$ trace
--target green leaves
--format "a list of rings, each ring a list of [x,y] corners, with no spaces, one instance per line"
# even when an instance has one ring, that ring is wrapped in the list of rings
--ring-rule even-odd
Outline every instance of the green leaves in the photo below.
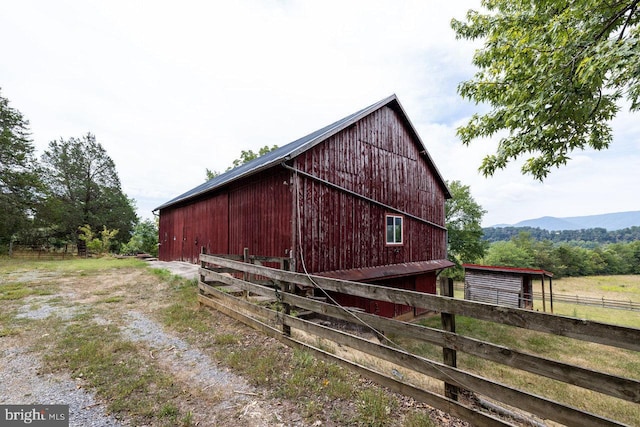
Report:
[[[39,212],[39,217],[44,224],[56,224],[61,237],[72,241],[76,240],[79,226],[87,224],[95,229],[105,228],[121,230],[116,243],[121,243],[128,240],[133,227],[137,221],[134,202],[126,197],[121,188],[115,165],[102,146],[92,134],[88,133],[80,138],[71,138],[67,140],[51,141],[48,148],[42,156],[42,163],[46,171],[45,179],[48,189],[47,202]]]
[[[445,220],[448,231],[448,247],[449,259],[457,265],[452,274],[462,274],[461,263],[472,262],[483,257],[487,244],[482,239],[483,232],[481,226],[482,217],[486,212],[473,198],[470,192],[470,187],[464,185],[459,181],[446,182],[452,196],[453,197],[445,202]]]
[[[530,156],[523,165],[522,172],[542,181],[552,168],[566,164],[572,151],[590,148],[600,150],[608,147],[612,139],[610,121],[618,111],[618,104],[624,96],[630,101],[632,110],[640,109],[640,57],[638,0],[608,3],[601,0],[516,2],[504,0],[483,1],[486,13],[469,11],[465,22],[453,20],[452,26],[459,38],[473,39],[484,38],[484,47],[476,52],[472,61],[479,69],[474,78],[459,85],[458,92],[462,97],[491,106],[489,113],[473,116],[468,124],[458,129],[458,135],[465,145],[476,139],[501,135],[497,152],[485,158],[480,167],[482,174],[491,175],[519,157]]]
[[[33,210],[40,198],[42,188],[38,173],[39,169],[34,154],[34,147],[29,138],[28,122],[19,111],[11,107],[8,100],[0,95],[0,213],[0,244],[6,243],[17,233],[30,227]]]

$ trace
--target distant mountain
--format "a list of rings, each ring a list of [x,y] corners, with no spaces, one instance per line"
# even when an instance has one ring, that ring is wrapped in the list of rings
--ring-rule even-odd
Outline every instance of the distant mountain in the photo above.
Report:
[[[535,219],[530,219],[522,221],[512,225],[500,224],[492,227],[527,227],[538,228],[551,231],[571,230],[575,230],[595,228],[603,228],[609,231],[618,230],[635,226],[640,226],[640,211],[631,211],[629,212],[621,212],[596,215],[560,218],[547,216]]]

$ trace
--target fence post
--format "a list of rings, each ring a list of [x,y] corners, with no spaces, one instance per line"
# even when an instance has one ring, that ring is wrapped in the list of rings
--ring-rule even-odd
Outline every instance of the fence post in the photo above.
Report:
[[[206,262],[200,259],[200,265],[202,269],[206,268]],[[203,283],[205,282],[205,276],[204,274],[200,274],[200,282]],[[202,246],[201,249],[200,254],[206,254],[206,250],[205,246]],[[198,305],[200,306],[198,307],[202,307],[203,303],[199,301]],[[200,288],[198,292],[198,293],[202,294],[204,293]]]
[[[204,269],[205,267],[206,269],[206,262],[200,260],[200,267]],[[203,246],[201,248],[200,254],[206,254],[206,248],[207,247]],[[205,281],[205,277],[204,274],[200,274],[200,281],[203,282]]]
[[[245,247],[243,250],[243,261],[246,263],[250,263],[249,248]],[[246,272],[243,272],[243,280],[246,282],[250,281],[250,274]],[[242,294],[243,299],[247,300],[249,292],[243,289]]]
[[[452,278],[440,277],[441,296],[454,297],[454,282]],[[442,329],[449,332],[455,332],[455,315],[453,314],[443,312],[441,315]],[[457,357],[456,350],[443,347],[443,362],[447,365],[453,367],[457,367]],[[450,399],[457,401],[459,391],[457,386],[445,382],[445,396]]]
[[[282,287],[281,291],[289,293],[294,291],[292,289],[295,285],[288,282],[282,282]],[[285,336],[291,336],[291,327],[283,323],[282,331]],[[283,303],[283,311],[285,315],[291,315],[291,305],[287,303]],[[290,271],[290,264],[288,259],[283,259],[281,265],[283,270]]]

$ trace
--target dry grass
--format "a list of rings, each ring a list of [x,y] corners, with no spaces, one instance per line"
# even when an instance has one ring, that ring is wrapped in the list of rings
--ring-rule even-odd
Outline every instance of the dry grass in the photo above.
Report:
[[[590,298],[604,298],[608,300],[629,301],[640,304],[640,275],[621,275],[619,276],[592,276],[560,279],[554,282],[553,287],[554,294],[559,294]],[[631,327],[640,328],[640,311],[613,309],[562,302],[554,302],[554,313],[587,320],[608,323]],[[535,303],[537,307],[542,307],[539,301]]]
[[[128,320],[127,313],[134,310],[162,322],[166,330],[210,357],[218,365],[239,373],[260,392],[255,397],[266,416],[277,412],[296,421],[282,420],[285,425],[300,423],[311,425],[317,420],[328,426],[346,425],[401,426],[405,417],[410,425],[429,425],[429,413],[423,407],[409,408],[398,404],[400,398],[338,366],[318,360],[308,353],[294,351],[218,313],[198,308],[196,283],[172,275],[165,271],[147,269],[145,264],[135,260],[104,259],[49,262],[0,260],[0,337],[9,337],[44,357],[43,370],[62,377],[82,378],[83,387],[93,391],[115,416],[129,420],[136,425],[171,426],[202,424],[203,414],[212,414],[222,425],[247,424],[237,420],[239,409],[231,405],[224,411],[216,406],[220,398],[213,388],[204,391],[199,385],[183,380],[192,366],[176,364],[167,369],[159,352],[152,353],[146,345],[132,341],[119,330]],[[27,306],[34,310],[36,305],[50,307],[54,315],[38,320],[20,318],[18,314]],[[33,341],[33,332],[46,329],[50,339],[46,345]]]
[[[640,381],[640,353],[519,328],[458,316],[456,320],[457,333],[513,348],[524,352],[607,373]],[[625,401],[491,362],[458,352],[458,367],[511,386],[532,393],[631,425],[640,425],[640,408],[638,404]],[[597,276],[561,279],[553,282],[553,293],[567,295],[578,295],[582,297],[640,301],[640,275],[630,276]],[[640,312],[554,302],[554,313],[578,318],[636,328],[640,328]],[[441,360],[441,347],[406,340],[403,344],[415,352],[437,360]],[[440,328],[440,316],[421,321],[426,326]],[[463,292],[457,289],[456,297],[464,298]],[[541,300],[534,304],[541,309]]]

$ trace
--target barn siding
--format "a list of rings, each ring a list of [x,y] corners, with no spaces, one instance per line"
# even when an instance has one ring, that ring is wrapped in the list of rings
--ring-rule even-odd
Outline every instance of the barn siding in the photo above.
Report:
[[[185,205],[163,209],[160,214],[159,231],[159,258],[166,261],[173,260],[192,262],[197,262],[200,251],[204,247],[208,253],[228,253],[228,234],[227,230],[228,214],[228,196],[225,192],[214,196]]]
[[[520,307],[520,295],[522,291],[522,276],[518,275],[492,272],[474,271],[467,270],[465,274],[465,299],[475,301],[508,306],[516,308]]]
[[[292,247],[292,228],[291,217],[292,193],[289,172],[283,168],[277,167],[235,184],[229,189],[229,216],[228,220],[229,238],[229,253],[236,254],[241,254],[244,248],[248,248],[251,254],[278,257],[288,257]]]
[[[434,223],[444,225],[444,192],[435,174],[429,167],[398,114],[390,107],[383,107],[346,129],[298,156],[295,160],[295,167],[317,177]],[[298,193],[303,241],[304,261],[309,272],[316,272],[368,267],[379,265],[446,258],[446,232],[408,217],[404,217],[404,245],[388,247],[385,243],[385,215],[391,213],[384,208],[312,180],[298,177]]]

